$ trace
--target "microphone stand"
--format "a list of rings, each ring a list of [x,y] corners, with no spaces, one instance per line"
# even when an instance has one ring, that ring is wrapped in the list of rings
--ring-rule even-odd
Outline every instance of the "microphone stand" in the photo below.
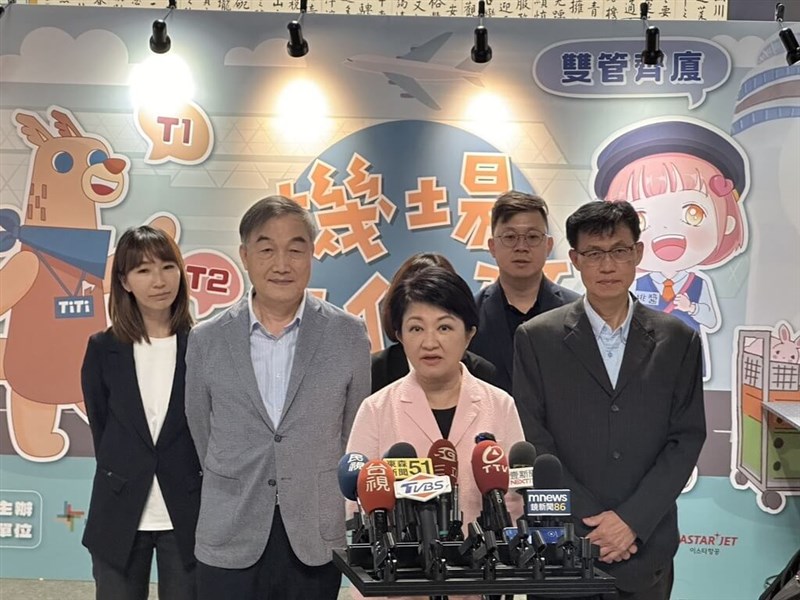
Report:
[[[509,550],[511,558],[517,568],[525,568],[529,562],[535,558],[537,554],[537,549],[531,545],[529,540],[530,532],[527,521],[523,516],[517,520],[517,533],[508,543]]]
[[[373,550],[373,568],[377,577],[382,580],[388,582],[395,582],[397,579],[397,559],[395,555],[396,544],[393,533],[390,530],[383,534],[382,540],[374,545]]]
[[[547,548],[547,544],[542,535],[538,530],[534,530],[531,537],[533,549],[535,550],[535,557],[533,563],[533,580],[544,580],[546,563],[545,552]]]
[[[417,520],[419,524],[420,538],[418,549],[420,564],[427,579],[434,581],[445,581],[447,572],[446,559],[443,554],[443,546],[438,537],[438,527],[436,519],[437,504],[430,502],[418,503],[416,508]]]
[[[498,554],[495,535],[493,531],[483,529],[478,522],[471,522],[468,526],[468,536],[459,547],[459,553],[465,557],[469,554],[469,559],[471,564],[471,568],[482,570],[484,580],[492,580],[496,579],[496,565],[498,561]]]
[[[445,541],[464,541],[464,537],[462,529],[462,521],[452,521],[451,524],[450,529],[446,537]]]
[[[576,539],[574,529],[574,524],[571,522],[564,522],[564,534],[557,544],[557,549],[562,550],[562,565],[566,568],[574,568],[576,565]]]
[[[599,558],[600,552],[600,548],[596,545],[592,544],[589,539],[581,537],[582,538],[578,538],[578,555],[581,568],[581,577],[584,579],[594,579],[594,562],[596,558]]]
[[[451,496],[450,515],[450,527],[446,537],[446,541],[464,541],[464,535],[462,530],[463,520],[463,514],[460,509],[459,498],[459,491],[458,484],[454,484]]]
[[[396,543],[394,536],[389,527],[388,514],[384,511],[375,510],[370,516],[370,536],[372,543],[373,571],[376,577],[385,581],[394,582],[397,577],[397,560],[395,554]]]
[[[354,513],[352,518],[346,521],[346,529],[353,531],[352,538],[352,543],[369,543],[369,531],[365,524],[360,512],[358,511]]]

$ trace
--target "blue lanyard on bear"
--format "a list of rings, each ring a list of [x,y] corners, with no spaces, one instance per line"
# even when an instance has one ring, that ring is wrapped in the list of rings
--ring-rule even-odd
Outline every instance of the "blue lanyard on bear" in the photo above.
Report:
[[[11,209],[0,209],[0,253],[9,251],[18,240],[30,248],[64,291],[66,296],[54,298],[54,311],[56,319],[90,318],[94,315],[94,298],[90,295],[82,295],[82,289],[87,273],[101,279],[104,277],[111,231],[102,230],[25,225],[21,225],[19,214]],[[81,274],[75,290],[69,289],[50,263],[48,257],[68,264],[81,270]]]

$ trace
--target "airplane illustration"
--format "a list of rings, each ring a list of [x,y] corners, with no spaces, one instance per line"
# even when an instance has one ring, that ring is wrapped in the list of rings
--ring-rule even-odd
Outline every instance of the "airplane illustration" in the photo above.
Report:
[[[404,98],[414,98],[431,109],[440,110],[440,107],[419,82],[424,81],[437,82],[463,79],[478,87],[484,87],[479,75],[485,64],[473,63],[469,57],[456,66],[428,62],[450,37],[453,32],[445,32],[419,46],[412,46],[408,53],[396,57],[362,54],[347,58],[344,63],[347,67],[357,70],[374,73],[382,73],[387,79],[389,84],[399,86],[403,91],[400,95]]]

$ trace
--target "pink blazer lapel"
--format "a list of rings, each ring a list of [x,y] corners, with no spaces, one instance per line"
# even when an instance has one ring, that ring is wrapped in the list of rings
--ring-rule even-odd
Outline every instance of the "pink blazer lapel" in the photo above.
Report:
[[[406,415],[427,438],[431,444],[442,437],[439,428],[424,392],[412,372],[407,378],[401,392],[401,401],[402,409]],[[462,365],[462,378],[460,396],[448,439],[456,446],[467,432],[479,414],[480,396],[477,392],[478,387],[473,376]]]
[[[471,428],[479,413],[480,403],[480,396],[477,392],[479,389],[475,379],[462,364],[462,378],[460,395],[450,432],[448,438],[456,447]]]

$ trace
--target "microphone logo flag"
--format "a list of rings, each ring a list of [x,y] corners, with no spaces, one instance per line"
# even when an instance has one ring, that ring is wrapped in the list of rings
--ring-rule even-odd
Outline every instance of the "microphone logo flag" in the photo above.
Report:
[[[442,445],[435,449],[434,456],[428,458],[432,458],[436,457],[449,462],[457,462],[458,458],[454,447],[446,446]]]
[[[483,449],[480,460],[480,467],[485,474],[493,473],[508,473],[509,469],[504,450],[498,444],[487,442],[481,442],[486,444],[486,447]],[[475,456],[473,453],[473,461]]]
[[[404,480],[395,482],[395,495],[399,500],[404,498],[422,502],[430,500],[443,494],[451,492],[450,477],[434,475],[424,473],[420,473]]]
[[[523,467],[521,468],[513,468],[509,469],[509,489],[533,488],[533,469],[530,467]]]
[[[388,474],[386,467],[378,462],[370,462],[362,469],[366,476],[366,492],[391,492],[389,472]]]
[[[553,489],[543,490],[536,489],[525,491],[525,512],[526,516],[552,516],[561,517],[571,515],[571,491],[567,489]]]
[[[368,461],[367,457],[365,455],[358,453],[351,453],[346,456],[347,471],[349,472],[360,471]]]
[[[491,445],[487,445],[483,452],[482,458],[482,462],[486,465],[497,463],[498,461],[502,460],[505,455],[503,449],[498,445],[495,444]]]
[[[428,474],[432,475],[434,473],[433,464],[430,458],[387,458],[385,460],[392,468],[396,480],[403,480],[418,474]]]

